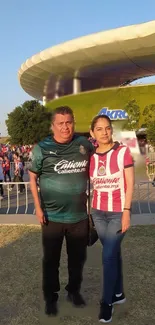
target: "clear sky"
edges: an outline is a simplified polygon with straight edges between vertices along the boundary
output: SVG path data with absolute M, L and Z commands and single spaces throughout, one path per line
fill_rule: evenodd
M 52 46 L 71 39 L 91 33 L 133 24 L 143 23 L 155 19 L 155 0 L 149 0 L 145 1 L 139 0 L 132 0 L 128 1 L 120 0 L 38 0 L 7 0 L 1 1 L 0 8 L 0 73 L 1 71 L 0 82 L 1 99 L 0 104 L 0 134 L 6 135 L 5 120 L 8 114 L 17 106 L 21 104 L 26 100 L 32 99 L 21 89 L 17 77 L 17 73 L 20 66 L 25 60 L 40 51 Z

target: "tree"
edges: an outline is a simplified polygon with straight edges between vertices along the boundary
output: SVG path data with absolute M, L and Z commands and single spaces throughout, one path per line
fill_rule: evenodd
M 10 135 L 11 141 L 9 141 L 13 144 L 21 145 L 26 144 L 33 144 L 39 141 L 45 137 L 49 134 L 50 122 L 51 113 L 49 113 L 45 107 L 41 105 L 38 101 L 34 100 L 30 100 L 32 101 L 27 101 L 22 104 L 22 105 L 15 108 L 12 112 L 8 114 L 8 118 L 6 121 L 7 128 L 8 130 L 8 134 Z
M 140 108 L 136 101 L 136 100 L 132 99 L 134 100 L 130 100 L 124 108 L 124 109 L 127 113 L 128 115 L 128 119 L 125 123 L 123 128 L 127 130 L 133 130 L 135 131 L 139 129 L 140 125 L 139 126 L 140 112 Z
M 145 118 L 145 125 L 147 129 L 147 138 L 150 142 L 155 143 L 155 104 L 150 104 L 152 105 L 149 105 L 144 108 L 143 115 Z

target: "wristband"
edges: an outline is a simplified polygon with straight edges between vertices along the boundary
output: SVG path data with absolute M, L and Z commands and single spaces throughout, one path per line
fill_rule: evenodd
M 131 210 L 131 208 L 124 208 L 124 210 L 132 211 Z

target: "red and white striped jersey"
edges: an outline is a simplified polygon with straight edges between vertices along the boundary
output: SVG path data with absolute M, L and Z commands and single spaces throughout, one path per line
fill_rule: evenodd
M 133 159 L 130 152 L 129 148 L 127 146 L 119 144 L 120 143 L 116 142 L 112 149 L 105 153 L 101 154 L 95 153 L 91 156 L 90 165 L 90 178 L 93 185 L 93 192 L 92 207 L 99 210 L 105 211 L 122 212 L 124 208 L 126 188 L 124 169 L 133 166 Z

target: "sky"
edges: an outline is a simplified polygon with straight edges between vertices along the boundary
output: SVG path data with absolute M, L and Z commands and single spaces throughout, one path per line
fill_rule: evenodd
M 0 89 L 1 93 L 0 110 L 0 132 L 3 136 L 7 134 L 5 123 L 7 116 L 15 107 L 20 105 L 26 100 L 33 99 L 23 91 L 18 80 L 17 74 L 21 64 L 25 62 L 27 58 L 47 48 L 72 39 L 92 33 L 119 27 L 135 24 L 147 22 L 155 19 L 155 0 L 149 0 L 142 2 L 142 0 L 131 0 L 129 1 L 119 0 L 45 0 L 7 0 L 1 1 L 0 8 Z M 155 81 L 155 76 L 147 81 Z

